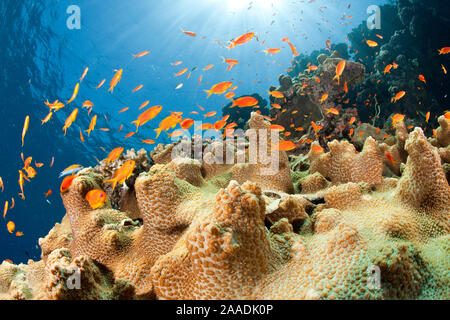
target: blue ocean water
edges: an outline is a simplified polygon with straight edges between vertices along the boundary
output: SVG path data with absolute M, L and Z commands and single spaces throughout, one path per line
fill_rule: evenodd
M 307 54 L 325 46 L 326 39 L 336 43 L 344 42 L 348 33 L 368 17 L 366 10 L 369 5 L 382 4 L 387 1 L 335 0 L 300 1 L 296 0 L 190 0 L 158 1 L 136 0 L 127 1 L 111 0 L 1 0 L 0 5 L 0 100 L 0 130 L 2 139 L 0 157 L 0 174 L 5 184 L 5 190 L 0 195 L 0 207 L 14 196 L 15 206 L 0 223 L 0 260 L 10 259 L 17 263 L 41 257 L 37 238 L 42 237 L 66 214 L 59 193 L 61 170 L 74 163 L 90 166 L 97 165 L 95 158 L 103 159 L 112 148 L 119 147 L 153 150 L 153 146 L 141 144 L 141 139 L 155 139 L 154 130 L 158 123 L 172 111 L 199 111 L 198 104 L 208 111 L 219 111 L 228 101 L 222 96 L 213 96 L 207 100 L 204 90 L 219 82 L 231 81 L 238 85 L 236 96 L 257 93 L 266 98 L 269 87 L 278 84 L 278 76 L 291 67 L 292 52 L 280 38 L 289 37 L 299 52 Z M 136 119 L 140 112 L 137 108 L 148 99 L 151 105 L 163 105 L 163 110 L 157 118 L 148 123 L 133 137 L 124 140 L 125 134 L 136 129 L 130 122 Z M 25 200 L 19 198 L 18 171 L 24 166 L 21 157 L 22 151 L 25 157 L 32 156 L 34 161 L 44 163 L 44 167 L 37 169 L 38 175 L 24 186 Z M 48 114 L 48 107 L 43 104 L 45 100 L 67 102 L 86 67 L 90 70 L 82 83 L 76 100 L 56 113 L 48 123 L 41 125 L 41 120 Z M 83 144 L 80 140 L 78 131 L 88 129 L 90 118 L 81 105 L 87 99 L 94 103 L 92 114 L 98 114 L 97 128 Z M 257 33 L 258 39 L 230 51 L 224 47 L 227 41 L 249 31 Z M 67 8 L 72 5 L 80 7 L 81 29 L 67 28 Z M 62 129 L 65 120 L 75 107 L 81 111 L 65 137 Z M 122 79 L 112 94 L 107 91 L 115 69 L 123 69 Z M 16 230 L 25 233 L 21 238 L 7 232 L 6 225 L 7 221 L 15 221 Z M 30 115 L 30 125 L 22 149 L 21 136 L 24 118 Z M 239 60 L 239 65 L 228 71 L 220 56 Z M 265 55 L 261 50 L 275 46 L 284 50 L 273 56 Z M 184 68 L 190 69 L 191 77 L 173 75 Z M 134 60 L 133 55 L 149 49 L 150 55 Z M 181 28 L 198 33 L 195 38 L 181 32 Z M 167 135 L 162 134 L 157 142 L 169 142 Z M 141 84 L 145 87 L 133 94 L 132 89 Z M 105 78 L 105 85 L 96 91 L 95 87 Z M 215 65 L 211 70 L 202 71 L 209 64 Z M 47 198 L 43 195 L 50 189 L 54 192 Z M 129 111 L 119 114 L 123 107 L 130 107 Z M 174 61 L 183 61 L 182 65 L 172 66 Z M 124 127 L 120 134 L 116 131 L 122 123 Z M 48 167 L 53 156 L 54 167 Z M 111 128 L 107 133 L 98 128 Z M 181 82 L 184 87 L 175 90 Z M 202 75 L 203 79 L 199 85 L 198 78 Z

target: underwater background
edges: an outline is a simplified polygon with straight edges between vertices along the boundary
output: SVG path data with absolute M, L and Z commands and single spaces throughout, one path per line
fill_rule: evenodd
M 449 78 L 442 75 L 441 66 L 450 65 L 448 55 L 436 56 L 436 49 L 449 45 L 449 1 L 405 1 L 315 0 L 241 1 L 197 0 L 155 1 L 135 0 L 129 1 L 1 0 L 0 5 L 0 67 L 0 130 L 2 141 L 0 156 L 0 175 L 6 187 L 0 195 L 0 206 L 15 197 L 15 206 L 0 224 L 0 260 L 9 259 L 16 263 L 39 259 L 38 239 L 45 236 L 55 223 L 60 221 L 65 213 L 59 193 L 59 173 L 71 164 L 94 166 L 114 148 L 119 147 L 152 150 L 155 145 L 144 145 L 141 139 L 154 139 L 157 124 L 172 111 L 199 111 L 198 104 L 208 111 L 217 111 L 219 119 L 223 108 L 229 102 L 222 96 L 207 97 L 204 90 L 221 81 L 231 81 L 238 85 L 237 96 L 258 94 L 269 103 L 267 89 L 278 85 L 279 74 L 297 74 L 324 52 L 326 40 L 345 58 L 363 63 L 366 68 L 367 80 L 350 92 L 351 103 L 356 104 L 361 121 L 382 125 L 393 112 L 404 113 L 422 127 L 437 127 L 435 117 L 425 124 L 424 117 L 426 111 L 438 116 L 448 109 Z M 391 56 L 404 55 L 406 61 L 413 61 L 411 69 L 399 78 L 392 77 L 374 85 L 370 78 L 379 67 L 375 52 L 366 46 L 364 39 L 376 39 L 373 34 L 380 34 L 379 45 L 388 44 Z M 392 109 L 390 87 L 403 81 L 405 86 L 415 86 L 405 82 L 421 73 L 427 80 L 427 92 L 419 97 L 410 96 Z M 131 122 L 140 114 L 139 107 L 147 99 L 151 105 L 163 105 L 163 110 L 157 118 L 144 126 L 132 137 L 124 139 L 125 134 L 136 129 Z M 44 165 L 30 183 L 24 183 L 25 201 L 19 198 L 18 172 L 22 167 L 21 153 Z M 67 102 L 86 67 L 90 69 L 81 84 L 77 100 L 56 113 L 48 123 L 40 125 L 48 111 L 45 100 Z M 98 114 L 97 129 L 109 127 L 110 131 L 96 130 L 82 142 L 78 131 L 88 129 L 90 119 L 80 105 L 88 99 L 94 103 L 92 114 Z M 225 46 L 226 42 L 245 32 L 255 32 L 258 39 L 230 52 Z M 366 24 L 369 5 L 381 5 L 381 30 L 368 30 Z M 67 7 L 77 5 L 81 11 L 81 29 L 69 29 Z M 112 95 L 107 89 L 116 69 L 123 68 L 123 78 Z M 75 106 L 81 111 L 65 136 L 62 129 L 64 122 Z M 373 110 L 367 107 L 367 101 L 376 94 L 379 98 L 380 117 L 372 120 Z M 280 40 L 288 36 L 300 54 L 293 63 L 292 51 Z M 22 128 L 26 115 L 31 117 L 23 149 L 21 145 Z M 16 230 L 25 233 L 19 237 L 7 231 L 6 221 L 15 221 Z M 220 56 L 238 60 L 239 64 L 228 71 Z M 261 51 L 270 47 L 283 48 L 277 55 L 266 55 Z M 183 68 L 188 68 L 191 78 L 173 76 Z M 156 143 L 168 143 L 171 139 L 163 132 Z M 132 56 L 146 50 L 151 51 L 147 56 L 137 59 Z M 197 37 L 190 37 L 179 29 L 196 31 Z M 144 87 L 136 93 L 131 91 L 141 83 Z M 99 90 L 95 89 L 104 78 L 107 82 Z M 127 112 L 118 114 L 123 107 L 131 107 Z M 215 65 L 211 70 L 203 71 L 210 64 Z M 181 65 L 172 66 L 175 61 L 183 61 Z M 44 197 L 50 188 L 53 195 Z M 48 167 L 53 157 L 55 165 Z M 183 88 L 175 89 L 182 82 Z M 123 123 L 123 131 L 117 131 Z

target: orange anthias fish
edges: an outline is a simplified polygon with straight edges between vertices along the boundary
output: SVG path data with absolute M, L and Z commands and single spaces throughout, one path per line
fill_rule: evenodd
M 19 171 L 19 181 L 18 181 L 21 192 L 19 195 L 21 196 L 22 200 L 25 200 L 23 185 L 24 185 L 24 174 L 20 169 Z
M 79 80 L 81 83 L 87 74 L 89 69 L 90 68 L 86 67 L 80 79 Z
M 4 183 L 1 177 L 0 178 L 0 188 L 2 189 L 2 193 L 4 190 Z
M 113 192 L 117 183 L 123 184 L 133 173 L 135 166 L 135 161 L 133 160 L 127 160 L 114 174 L 114 178 L 109 180 L 106 180 L 106 182 L 112 182 L 113 184 L 113 188 L 112 190 Z
M 183 30 L 184 29 L 180 28 L 183 33 L 192 37 L 196 37 L 197 35 L 195 32 Z
M 104 82 L 105 84 L 106 79 L 103 79 L 95 89 L 97 90 L 98 89 L 103 86 Z
M 228 92 L 225 96 L 226 99 L 230 99 L 234 97 L 236 94 L 233 92 Z
M 153 130 L 157 133 L 157 135 L 156 137 L 157 139 L 162 131 L 166 131 L 175 127 L 181 120 L 181 115 L 176 114 L 172 113 L 172 114 L 161 121 L 158 128 L 158 129 Z
M 389 64 L 385 67 L 384 74 L 390 73 L 390 72 L 393 67 L 393 65 L 391 64 Z
M 231 99 L 233 102 L 232 106 L 229 107 L 232 108 L 236 106 L 241 107 L 251 107 L 256 105 L 257 103 L 258 105 L 258 101 L 257 99 L 253 97 L 248 96 L 246 97 L 242 97 L 235 100 Z
M 157 105 L 150 108 L 145 111 L 138 116 L 138 119 L 132 122 L 130 122 L 136 124 L 136 132 L 138 131 L 139 127 L 143 125 L 149 121 L 155 118 L 161 111 L 163 107 L 161 105 Z
M 204 71 L 210 70 L 210 69 L 214 67 L 215 66 L 211 64 L 211 65 L 206 66 L 203 70 Z
M 71 96 L 70 100 L 66 103 L 69 104 L 73 101 L 74 101 L 77 96 L 79 89 L 79 84 L 78 82 L 75 86 L 72 97 Z
M 221 57 L 223 60 L 223 62 L 228 64 L 227 71 L 231 70 L 231 68 L 240 63 L 239 62 L 239 61 L 232 59 L 227 59 L 223 57 Z
M 401 122 L 405 119 L 405 115 L 399 114 L 395 114 L 392 118 L 392 126 L 395 127 L 397 123 Z
M 144 108 L 148 105 L 150 101 L 148 100 L 144 102 L 143 102 L 139 108 L 139 110 L 143 109 Z
M 386 158 L 393 164 L 395 165 L 397 163 L 394 159 L 391 154 L 387 153 L 385 153 Z
M 112 94 L 114 89 L 115 88 L 121 79 L 123 71 L 123 69 L 118 69 L 120 70 L 116 70 L 116 72 L 113 78 L 110 83 L 110 89 L 107 91 L 110 91 Z
M 328 98 L 328 94 L 326 93 L 324 94 L 323 95 L 319 101 L 322 105 Z
M 338 81 L 338 85 L 340 82 L 340 78 L 344 71 L 346 66 L 346 62 L 347 61 L 343 60 L 339 62 L 336 67 L 336 74 L 333 80 L 337 79 Z
M 24 145 L 24 139 L 28 129 L 29 125 L 29 116 L 27 115 L 25 119 L 23 128 L 22 133 L 22 148 Z
M 86 132 L 87 132 L 89 138 L 91 132 L 94 130 L 96 123 L 97 119 L 97 115 L 94 115 L 91 120 L 89 127 L 90 128 L 85 131 Z
M 378 43 L 374 41 L 371 40 L 367 40 L 366 42 L 369 47 L 377 47 L 378 45 Z
M 217 113 L 218 112 L 212 111 L 207 113 L 204 115 L 204 118 L 211 117 L 215 116 Z
M 428 123 L 431 113 L 428 111 L 426 114 L 426 118 L 425 116 L 426 120 L 426 123 Z
M 330 113 L 335 115 L 339 115 L 339 111 L 337 109 L 333 108 L 328 108 L 330 109 L 326 109 L 328 115 L 328 113 Z
M 350 126 L 352 124 L 356 121 L 356 117 L 352 116 L 354 117 L 351 117 L 351 118 L 349 121 Z
M 60 192 L 63 193 L 64 193 L 68 191 L 73 181 L 76 177 L 75 175 L 69 175 L 71 176 L 66 176 L 63 180 L 60 187 Z
M 12 234 L 14 232 L 15 228 L 15 223 L 11 221 L 10 220 L 7 224 L 7 228 L 8 232 Z
M 9 202 L 7 201 L 5 201 L 3 214 L 3 218 L 5 218 L 8 210 Z
M 232 82 L 223 82 L 215 84 L 210 90 L 204 90 L 207 94 L 208 92 L 208 99 L 212 94 L 216 94 L 219 95 L 224 93 L 233 85 Z
M 51 112 L 42 120 L 41 121 L 41 125 L 45 124 L 46 123 L 52 118 L 53 114 L 53 112 Z
M 425 83 L 426 85 L 426 80 L 424 76 L 422 74 L 418 76 L 419 80 Z
M 273 124 L 275 125 L 270 125 L 269 129 L 274 131 L 281 132 L 285 130 L 285 128 L 284 127 L 280 125 L 277 125 Z
M 47 192 L 46 194 L 45 192 L 45 198 L 46 198 L 51 195 L 52 195 L 52 191 L 50 188 Z
M 311 121 L 311 126 L 312 126 L 314 130 L 316 135 L 317 135 L 317 132 L 321 130 L 322 128 L 323 130 L 323 127 L 319 125 L 318 125 L 313 121 Z
M 228 42 L 229 44 L 228 49 L 231 49 L 237 46 L 238 45 L 242 45 L 249 42 L 254 36 L 256 34 L 252 32 L 248 32 L 250 33 L 246 33 L 238 37 L 233 40 Z
M 450 47 L 445 47 L 443 48 L 438 50 L 440 56 L 441 55 L 450 53 Z
M 397 103 L 396 102 L 399 100 L 403 98 L 406 94 L 406 92 L 405 91 L 401 91 L 397 93 L 395 97 L 393 97 L 391 102 Z
M 195 121 L 192 119 L 186 118 L 188 119 L 183 119 L 180 123 L 180 127 L 184 130 L 186 130 L 190 128 L 194 123 Z
M 268 93 L 272 96 L 276 98 L 281 98 L 281 99 L 285 97 L 284 94 L 278 91 L 268 91 Z
M 177 73 L 173 75 L 176 77 L 180 76 L 187 72 L 188 70 L 188 68 L 185 68 L 183 69 Z
M 450 111 L 446 111 L 444 114 L 444 118 L 447 118 L 445 119 L 450 120 Z
M 311 150 L 315 153 L 318 154 L 320 154 L 324 152 L 323 148 L 319 145 L 314 145 L 316 146 L 313 146 Z
M 123 147 L 120 147 L 113 149 L 109 154 L 107 158 L 103 160 L 108 164 L 111 162 L 113 162 L 118 159 L 124 150 L 124 148 Z
M 282 141 L 275 145 L 271 144 L 276 148 L 273 148 L 279 151 L 289 151 L 294 149 L 297 147 L 295 143 L 290 140 L 288 141 Z
M 132 90 L 132 92 L 136 92 L 143 88 L 143 85 L 142 84 L 136 87 L 136 88 Z
M 147 55 L 151 52 L 149 51 L 144 51 L 135 55 L 132 56 L 135 58 L 139 58 Z
M 154 140 L 150 139 L 144 139 L 146 140 L 142 140 L 141 142 L 147 144 L 153 144 L 156 142 Z
M 295 57 L 299 55 L 299 54 L 296 48 L 291 42 L 287 41 L 288 45 L 289 45 L 294 56 Z
M 78 108 L 74 109 L 67 119 L 66 118 L 65 124 L 63 128 L 64 132 L 65 132 L 64 135 L 66 135 L 67 130 L 72 124 L 76 119 L 78 112 Z
M 106 193 L 102 190 L 96 189 L 90 191 L 86 194 L 85 198 L 88 202 L 91 208 L 94 209 L 102 208 L 107 198 L 107 197 Z
M 271 54 L 273 56 L 275 54 L 281 51 L 281 49 L 277 48 L 270 48 L 262 51 L 266 54 L 264 55 Z

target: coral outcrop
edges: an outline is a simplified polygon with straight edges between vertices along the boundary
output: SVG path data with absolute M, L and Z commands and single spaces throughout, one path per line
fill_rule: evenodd
M 328 142 L 329 152 L 319 154 L 312 151 L 306 156 L 288 157 L 284 151 L 262 148 L 263 156 L 276 155 L 280 161 L 275 176 L 263 171 L 269 166 L 260 157 L 256 163 L 223 164 L 211 162 L 204 163 L 193 157 L 191 152 L 174 152 L 178 147 L 192 146 L 196 141 L 183 140 L 165 147 L 159 147 L 152 155 L 155 164 L 137 176 L 133 182 L 134 202 L 141 217 L 135 218 L 120 207 L 114 209 L 109 199 L 101 209 L 91 209 L 84 197 L 89 190 L 104 187 L 105 177 L 97 170 L 90 168 L 82 170 L 62 197 L 68 215 L 41 242 L 43 260 L 17 266 L 6 262 L 0 265 L 0 297 L 4 299 L 450 299 L 447 256 L 450 252 L 450 188 L 445 175 L 438 149 L 429 142 L 419 127 L 402 137 L 403 127 L 400 123 L 397 127 L 397 139 L 389 144 L 367 137 L 360 153 L 347 141 Z M 211 159 L 230 151 L 234 161 L 242 151 L 245 159 L 251 159 L 251 141 L 268 145 L 268 124 L 261 115 L 253 113 L 249 122 L 248 139 L 241 150 L 237 146 L 208 142 L 200 146 Z M 384 175 L 386 167 L 383 148 L 400 148 L 404 153 L 405 160 L 398 178 Z M 70 289 L 79 283 L 81 290 Z M 172 159 L 168 155 L 180 155 Z

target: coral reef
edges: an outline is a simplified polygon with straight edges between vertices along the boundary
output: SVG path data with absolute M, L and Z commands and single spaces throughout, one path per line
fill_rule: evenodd
M 286 98 L 279 98 L 271 97 L 271 104 L 278 104 L 281 108 L 271 108 L 271 117 L 274 118 L 273 123 L 284 126 L 291 134 L 291 138 L 298 138 L 304 135 L 305 131 L 307 132 L 311 126 L 311 121 L 318 122 L 325 118 L 326 135 L 328 139 L 341 138 L 349 134 L 351 126 L 348 123 L 352 116 L 357 117 L 357 112 L 353 109 L 346 110 L 338 116 L 328 114 L 327 109 L 334 108 L 341 111 L 344 109 L 342 97 L 345 95 L 345 84 L 349 89 L 364 80 L 365 72 L 364 66 L 358 63 L 347 61 L 345 69 L 339 81 L 333 79 L 336 74 L 336 66 L 343 60 L 336 51 L 329 56 L 323 54 L 318 57 L 318 64 L 317 69 L 307 73 L 303 73 L 294 78 L 287 76 L 280 76 L 279 80 L 280 84 L 279 88 L 271 87 L 271 90 L 276 90 L 282 92 Z M 324 94 L 328 95 L 327 99 L 322 103 L 320 101 Z M 299 130 L 300 126 L 303 130 Z
M 280 164 L 275 175 L 269 175 L 263 171 L 270 166 L 259 157 L 256 163 L 224 164 L 197 160 L 189 148 L 198 142 L 196 138 L 158 147 L 151 155 L 155 164 L 133 180 L 134 199 L 128 198 L 139 211 L 139 218 L 134 218 L 120 206 L 114 209 L 110 198 L 101 209 L 91 209 L 84 196 L 89 190 L 102 187 L 109 175 L 103 176 L 98 169 L 89 168 L 82 170 L 62 197 L 68 215 L 41 242 L 43 260 L 18 266 L 5 262 L 0 267 L 0 298 L 5 299 L 450 299 L 448 256 L 450 252 L 450 190 L 437 145 L 446 140 L 446 123 L 442 124 L 437 139 L 428 141 L 421 129 L 417 128 L 408 134 L 403 123 L 398 123 L 397 136 L 386 139 L 365 138 L 361 153 L 350 142 L 334 140 L 328 143 L 329 152 L 289 156 L 283 151 L 275 151 Z M 215 141 L 204 142 L 200 146 L 204 157 L 213 160 L 230 152 L 234 161 L 242 154 L 247 161 L 251 158 L 251 141 L 266 143 L 269 125 L 260 114 L 252 113 L 244 149 Z M 387 165 L 383 151 L 394 153 L 394 148 L 403 160 L 398 177 L 386 176 Z M 70 290 L 72 270 L 78 270 L 80 290 Z M 262 147 L 262 156 L 275 155 Z

